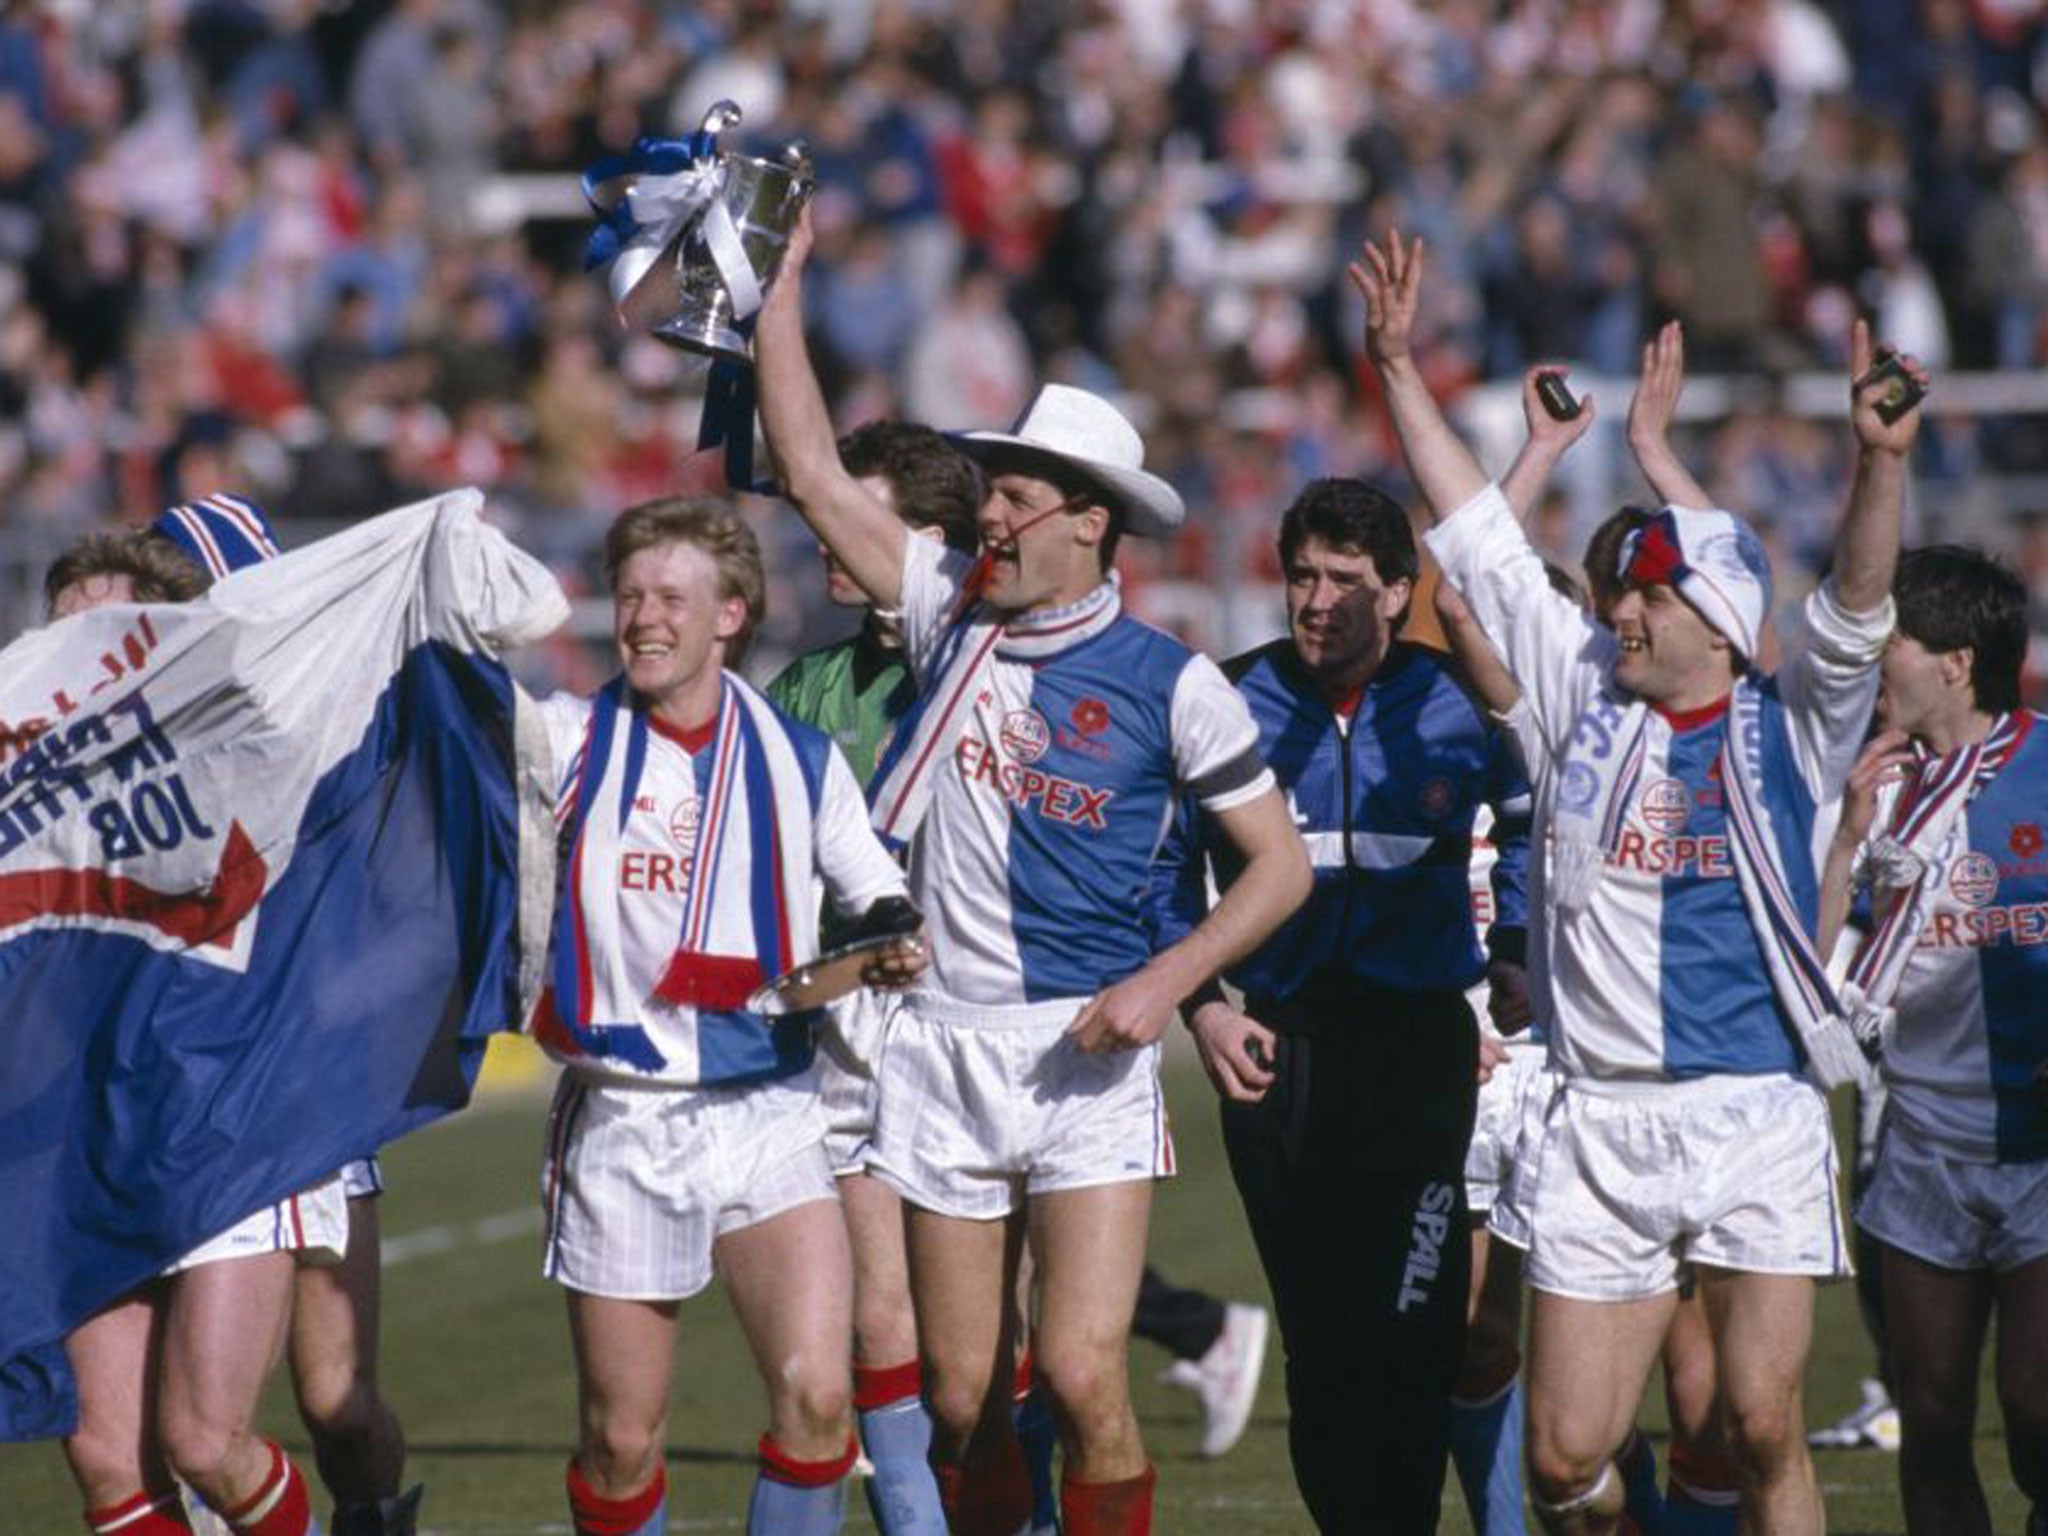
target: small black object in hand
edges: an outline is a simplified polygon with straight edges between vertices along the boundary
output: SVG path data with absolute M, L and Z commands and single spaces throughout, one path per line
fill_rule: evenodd
M 1583 404 L 1574 397 L 1565 382 L 1563 373 L 1556 371 L 1543 371 L 1536 376 L 1535 389 L 1539 402 L 1547 414 L 1556 421 L 1565 422 L 1576 419 Z

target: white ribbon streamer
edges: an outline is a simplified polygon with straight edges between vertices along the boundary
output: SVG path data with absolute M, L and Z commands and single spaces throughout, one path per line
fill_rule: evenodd
M 759 309 L 763 293 L 722 196 L 724 177 L 722 161 L 706 159 L 666 175 L 638 175 L 626 194 L 638 231 L 612 262 L 607 279 L 615 305 L 623 309 L 628 298 L 672 245 L 694 231 L 701 237 L 732 300 L 734 319 L 746 319 Z

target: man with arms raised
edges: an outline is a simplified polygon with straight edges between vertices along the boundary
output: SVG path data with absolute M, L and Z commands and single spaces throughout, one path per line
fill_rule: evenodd
M 1443 419 L 1408 349 L 1421 275 L 1421 249 L 1395 237 L 1352 269 L 1368 303 L 1368 345 L 1411 468 L 1439 523 L 1428 541 L 1521 687 L 1556 770 L 1545 790 L 1553 835 L 1545 937 L 1553 1058 L 1566 1080 L 1546 1119 L 1532 1204 L 1529 1455 L 1538 1515 L 1556 1533 L 1617 1530 L 1623 1491 L 1612 1466 L 1675 1305 L 1681 1266 L 1692 1266 L 1705 1299 L 1740 1476 L 1746 1529 L 1805 1536 L 1823 1525 L 1799 1404 L 1812 1327 L 1812 1280 L 1845 1270 L 1826 1100 L 1806 1071 L 1829 1083 L 1854 1077 L 1865 1061 L 1812 953 L 1818 882 L 1810 845 L 1816 807 L 1840 786 L 1861 739 L 1892 614 L 1890 594 L 1914 415 L 1884 421 L 1864 325 L 1852 337 L 1857 470 L 1829 579 L 1808 603 L 1809 650 L 1773 679 L 1753 663 L 1768 609 L 1768 566 L 1755 536 L 1728 512 L 1666 507 L 1623 547 L 1624 592 L 1612 611 L 1613 634 L 1556 592 L 1505 501 Z
M 1306 892 L 1307 863 L 1240 700 L 1211 663 L 1122 614 L 1110 560 L 1121 532 L 1164 533 L 1182 520 L 1180 497 L 1143 468 L 1139 436 L 1109 403 L 1080 390 L 1048 385 L 1013 432 L 972 434 L 962 444 L 992 477 L 979 522 L 986 554 L 974 564 L 910 533 L 843 468 L 801 336 L 800 281 L 810 233 L 801 225 L 756 328 L 763 419 L 789 493 L 836 558 L 879 605 L 900 610 L 921 699 L 898 733 L 871 797 L 882 832 L 912 843 L 912 887 L 929 921 L 934 968 L 894 1031 L 882 1072 L 873 1168 L 910 1202 L 909 1257 L 940 1484 L 955 1531 L 1010 1535 L 1029 1514 L 1029 1492 L 1010 1421 L 1011 1278 L 1019 1255 L 1011 1215 L 1026 1202 L 1042 1306 L 1033 1346 L 1066 1449 L 1062 1509 L 1069 1536 L 1149 1531 L 1153 1478 L 1130 1405 L 1124 1351 L 1143 1262 L 1151 1178 L 1170 1169 L 1156 1042 L 1177 1003 L 1266 936 Z M 1153 957 L 1139 903 L 1171 797 L 1185 786 L 1218 815 L 1247 866 L 1230 896 L 1182 942 Z
M 78 1386 L 79 1422 L 63 1443 L 67 1464 L 87 1504 L 85 1523 L 99 1536 L 176 1536 L 191 1529 L 176 1484 L 183 1481 L 235 1536 L 304 1536 L 317 1528 L 303 1474 L 255 1424 L 259 1396 L 284 1342 L 298 1265 L 340 1261 L 349 1236 L 344 1181 L 339 1176 L 250 1214 L 76 1327 L 64 1343 Z M 152 532 L 91 535 L 54 562 L 44 583 L 49 614 L 55 621 L 110 604 L 184 602 L 200 596 L 216 574 L 276 552 L 266 517 L 251 502 L 219 497 L 166 511 Z M 223 560 L 209 565 L 189 529 Z

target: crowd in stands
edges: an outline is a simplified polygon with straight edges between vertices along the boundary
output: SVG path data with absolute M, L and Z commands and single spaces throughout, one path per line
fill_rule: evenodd
M 354 518 L 451 485 L 478 484 L 517 535 L 582 581 L 608 518 L 640 498 L 719 485 L 719 456 L 694 452 L 703 364 L 622 330 L 580 254 L 588 225 L 574 177 L 599 156 L 690 129 L 720 96 L 740 102 L 750 143 L 808 142 L 819 174 L 812 342 L 843 423 L 896 414 L 951 428 L 1005 423 L 1037 377 L 1066 379 L 1124 397 L 1194 513 L 1181 540 L 1129 573 L 1135 588 L 1272 572 L 1271 517 L 1308 476 L 1360 472 L 1398 482 L 1398 456 L 1368 395 L 1345 264 L 1362 236 L 1396 226 L 1425 236 L 1438 271 L 1422 352 L 1439 387 L 1513 378 L 1533 360 L 1568 360 L 1583 376 L 1629 375 L 1655 322 L 1683 319 L 1692 371 L 1748 381 L 1685 445 L 1712 493 L 1770 526 L 1789 593 L 1831 539 L 1851 443 L 1841 420 L 1779 409 L 1771 379 L 1841 366 L 1853 312 L 1937 372 L 1921 475 L 1923 519 L 1987 471 L 2025 481 L 2048 468 L 2039 419 L 1941 416 L 1942 374 L 2039 367 L 2048 312 L 2048 6 L 2037 0 L 448 0 L 18 0 L 0 7 L 0 548 L 54 544 L 213 486 L 174 484 L 182 452 L 273 509 L 283 528 Z M 776 522 L 770 656 L 804 644 L 816 575 L 792 518 Z M 2048 524 L 2021 498 L 1998 528 L 1940 526 L 2018 552 L 2048 621 Z

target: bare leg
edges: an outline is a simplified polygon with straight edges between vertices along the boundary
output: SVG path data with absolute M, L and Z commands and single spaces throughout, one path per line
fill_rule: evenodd
M 825 1461 L 845 1451 L 850 1434 L 853 1263 L 844 1220 L 837 1201 L 814 1201 L 716 1239 L 714 1258 L 769 1396 L 771 1438 L 789 1454 L 804 1461 Z
M 398 1419 L 378 1390 L 377 1369 L 380 1307 L 381 1249 L 377 1199 L 372 1196 L 349 1200 L 349 1241 L 342 1264 L 300 1267 L 296 1276 L 288 1350 L 289 1364 L 300 1414 L 311 1437 L 320 1476 L 336 1503 L 372 1503 L 398 1494 L 406 1449 Z
M 1143 1267 L 1151 1194 L 1149 1181 L 1132 1181 L 1033 1195 L 1029 1209 L 1032 1245 L 1039 1266 L 1040 1318 L 1033 1349 L 1036 1367 L 1047 1386 L 1061 1435 L 1068 1478 L 1093 1483 L 1116 1482 L 1142 1475 L 1148 1464 L 1129 1396 L 1127 1356 L 1130 1324 Z
M 2048 1254 L 1997 1276 L 1994 1282 L 1998 1312 L 1997 1380 L 2011 1468 L 2015 1481 L 2037 1510 L 2048 1510 Z
M 1471 1233 L 1472 1272 L 1468 1295 L 1468 1325 L 1456 1396 L 1475 1399 L 1497 1392 L 1516 1369 L 1520 1359 L 1522 1255 L 1512 1244 L 1494 1242 L 1483 1225 L 1476 1225 Z
M 858 1365 L 877 1369 L 898 1365 L 917 1356 L 917 1336 L 911 1299 L 903 1204 L 893 1189 L 862 1172 L 840 1176 L 837 1182 L 852 1248 L 854 1272 L 854 1359 Z
M 1723 1410 L 1740 1482 L 1743 1528 L 1760 1536 L 1820 1536 L 1825 1518 L 1805 1435 L 1802 1390 L 1811 1345 L 1814 1283 L 1809 1277 L 1758 1274 L 1700 1266 L 1699 1283 L 1713 1337 Z
M 1022 1248 L 1010 1219 L 969 1220 L 911 1207 L 907 1226 L 909 1267 L 926 1391 L 934 1419 L 933 1462 L 963 1464 L 982 1443 L 1011 1438 L 1010 1402 L 1017 1327 L 1014 1300 L 1014 1279 Z
M 282 1351 L 290 1309 L 295 1261 L 291 1253 L 282 1251 L 198 1265 L 175 1276 L 170 1283 L 156 1415 L 164 1453 L 173 1470 L 217 1512 L 241 1504 L 258 1493 L 271 1473 L 271 1451 L 253 1429 L 257 1400 Z
M 1608 1302 L 1582 1300 L 1539 1291 L 1533 1297 L 1527 1388 L 1529 1403 L 1528 1440 L 1532 1500 L 1546 1529 L 1556 1536 L 1608 1536 L 1618 1528 L 1624 1491 L 1611 1459 L 1630 1430 L 1648 1373 L 1667 1331 L 1676 1300 L 1676 1291 L 1639 1299 Z
M 606 1499 L 621 1500 L 647 1487 L 661 1467 L 673 1363 L 677 1304 L 599 1297 L 571 1290 L 567 1302 L 578 1375 L 579 1407 L 578 1467 L 591 1489 Z
M 1975 1466 L 1973 1437 L 1977 1413 L 1978 1369 L 1994 1294 L 1992 1277 L 1987 1272 L 1946 1270 L 1885 1244 L 1882 1249 L 1884 1300 L 1897 1405 L 1901 1416 L 1900 1489 L 1908 1531 L 1914 1536 L 1988 1536 L 1992 1528 L 1984 1491 Z
M 162 1285 L 153 1283 L 94 1315 L 65 1338 L 65 1352 L 78 1387 L 79 1417 L 76 1429 L 65 1439 L 63 1449 L 73 1477 L 88 1508 L 107 1508 L 145 1488 L 171 1487 L 171 1477 L 155 1437 L 155 1425 L 147 1410 L 158 1368 Z

